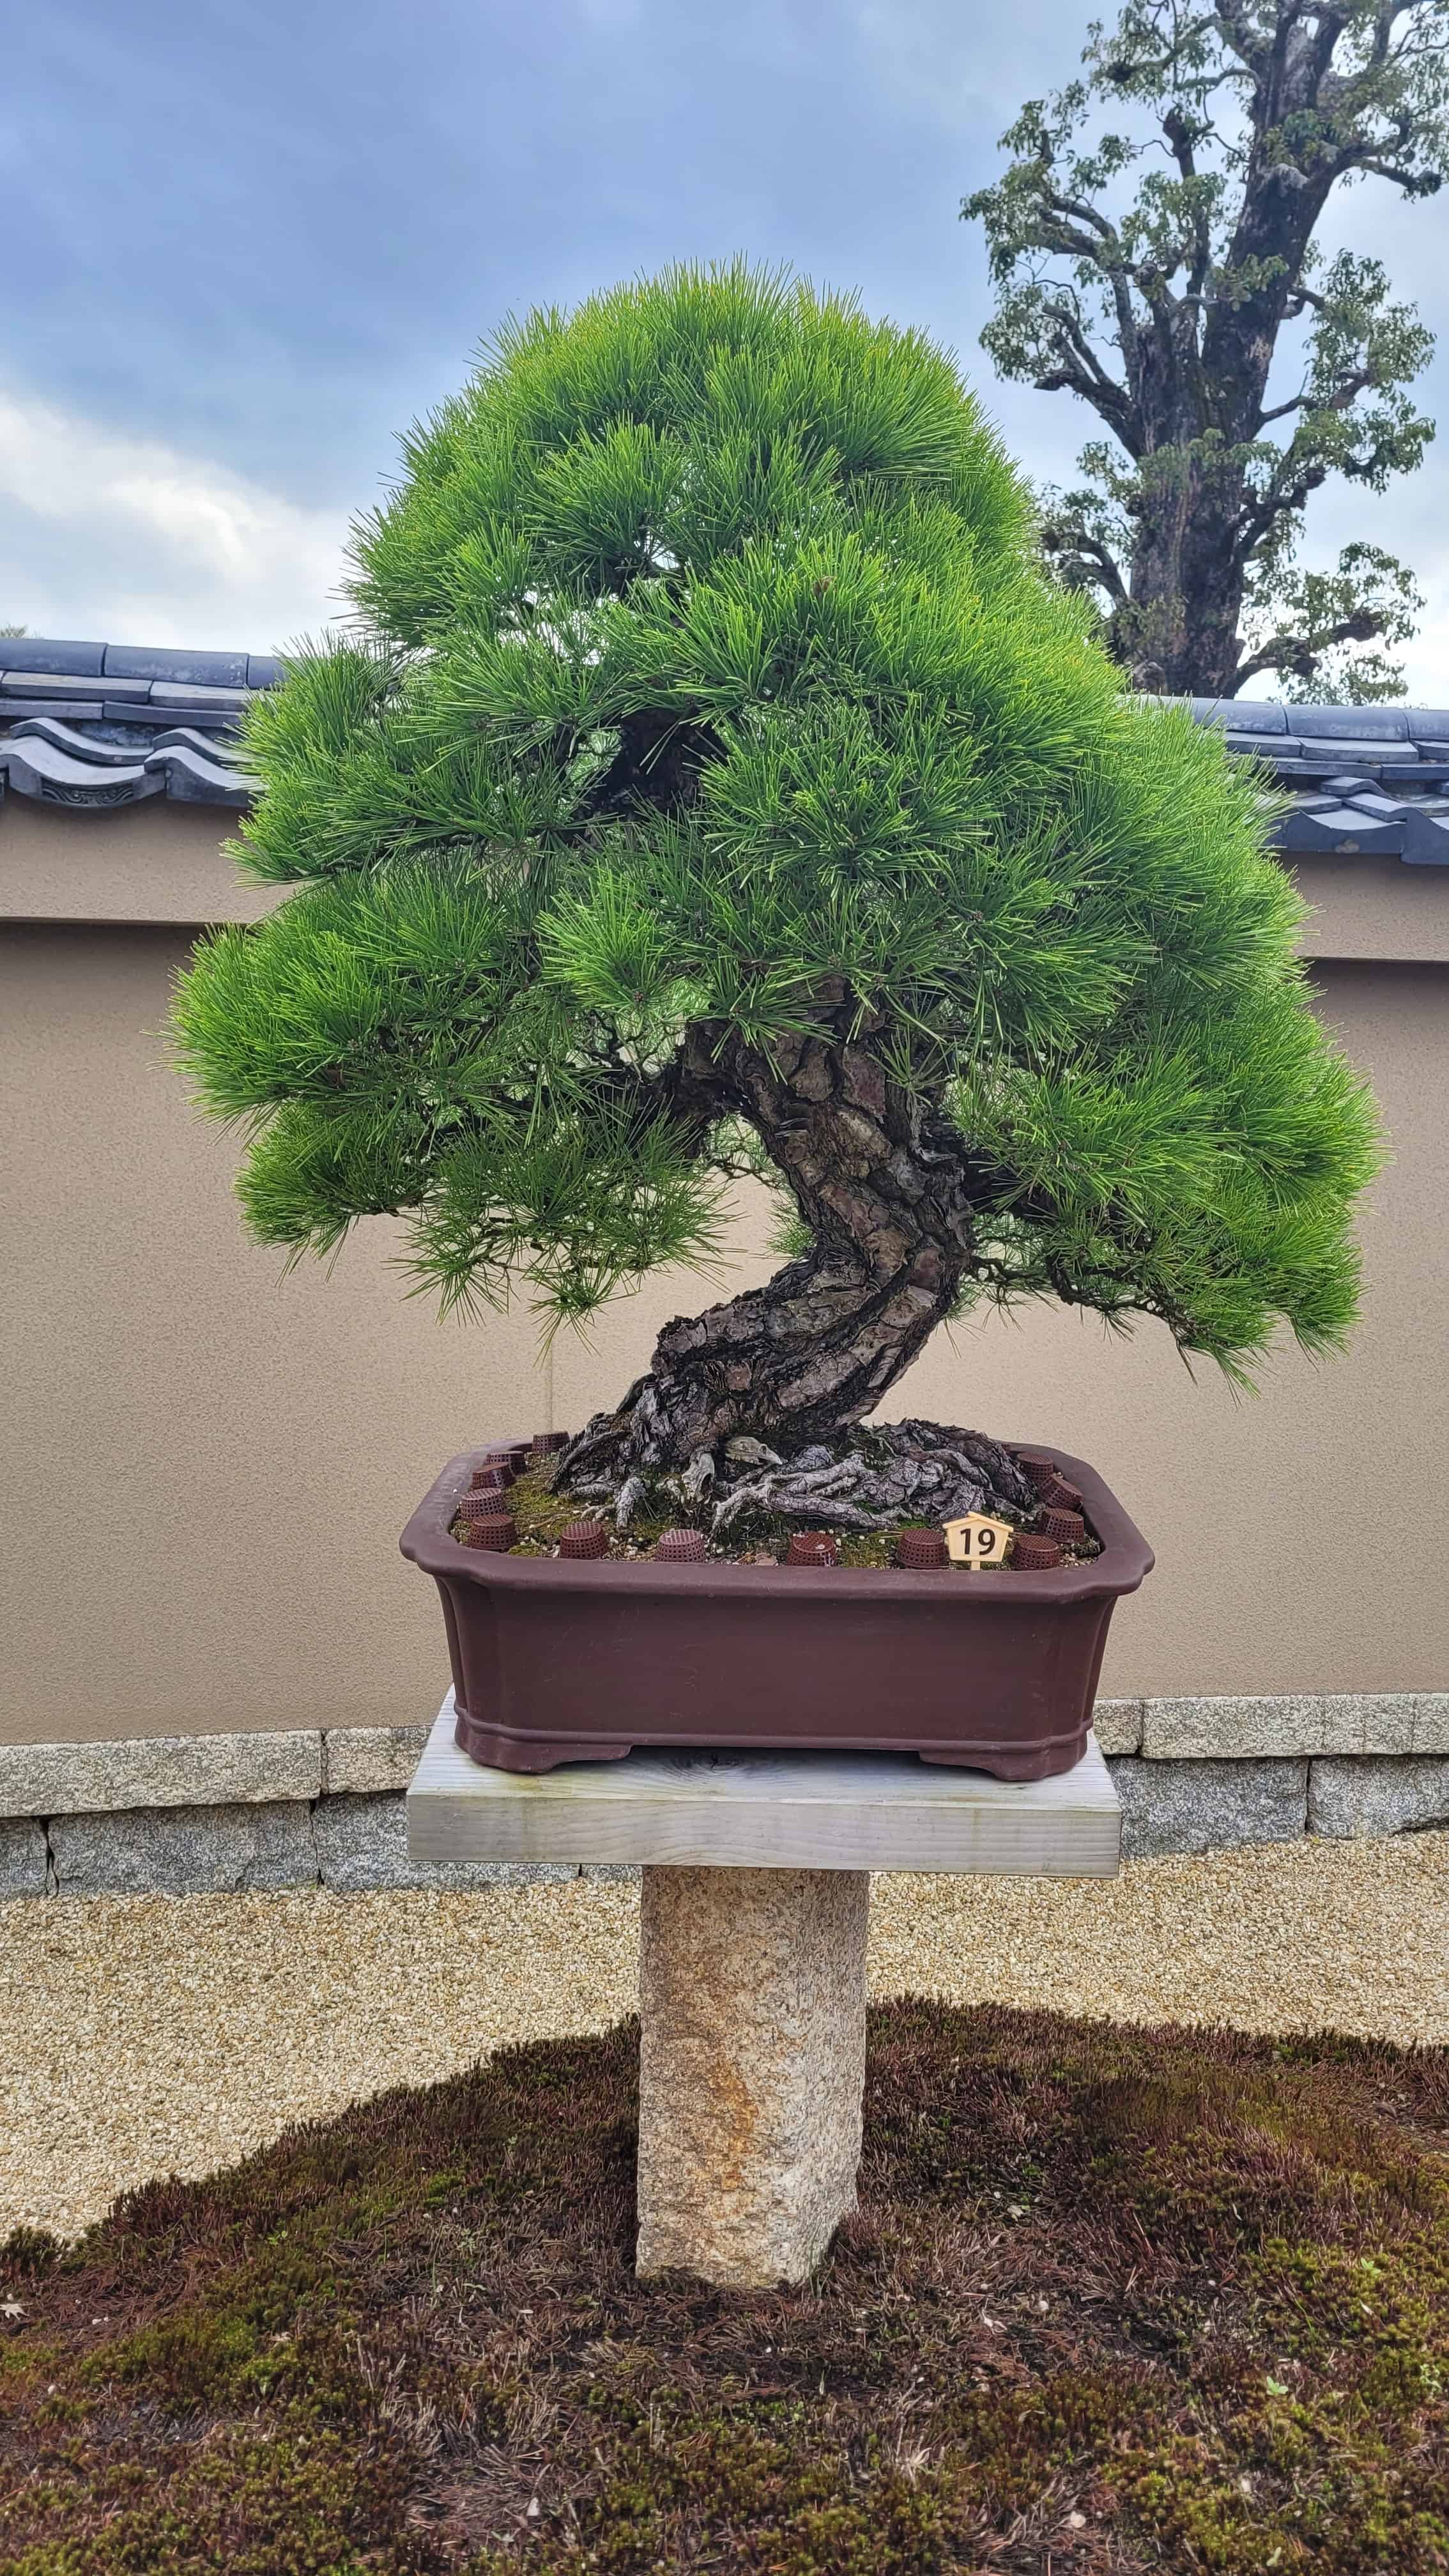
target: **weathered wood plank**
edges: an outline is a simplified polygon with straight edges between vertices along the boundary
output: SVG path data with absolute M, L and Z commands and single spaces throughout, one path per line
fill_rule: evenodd
M 433 1729 L 408 1795 L 409 1849 L 415 1860 L 577 1861 L 747 1868 L 879 1870 L 1088 1877 L 1114 1877 L 1119 1863 L 1121 1808 L 1095 1739 L 1073 1772 L 1045 1781 L 1015 1784 L 894 1755 L 633 1753 L 620 1762 L 568 1765 L 538 1776 L 481 1768 L 454 1745 L 451 1693 Z

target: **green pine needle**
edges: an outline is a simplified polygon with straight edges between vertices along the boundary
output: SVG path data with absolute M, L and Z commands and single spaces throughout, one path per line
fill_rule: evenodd
M 464 1312 L 526 1290 L 551 1317 L 577 1321 L 663 1265 L 720 1259 L 720 1190 L 740 1169 L 773 1170 L 740 1117 L 705 1114 L 679 1073 L 732 1032 L 765 1052 L 817 1026 L 821 985 L 837 978 L 890 1079 L 952 1119 L 983 1178 L 980 1235 L 961 1301 L 1053 1296 L 1095 1308 L 1112 1327 L 1144 1312 L 1240 1377 L 1283 1319 L 1310 1350 L 1342 1340 L 1357 1298 L 1349 1219 L 1378 1154 L 1367 1093 L 1315 1024 L 1294 950 L 1299 906 L 1265 843 L 1271 815 L 1257 779 L 1181 709 L 1126 702 L 1079 609 L 1035 571 L 1026 491 L 945 354 L 782 273 L 688 268 L 505 326 L 462 392 L 407 438 L 400 486 L 355 532 L 356 634 L 300 647 L 248 719 L 248 752 L 265 785 L 237 846 L 254 876 L 296 889 L 265 922 L 205 941 L 176 998 L 176 1045 L 204 1106 L 248 1130 L 243 1206 L 262 1241 L 329 1255 L 360 1216 L 387 1212 L 411 1227 L 415 1284 Z M 787 1195 L 787 1248 L 807 1240 Z

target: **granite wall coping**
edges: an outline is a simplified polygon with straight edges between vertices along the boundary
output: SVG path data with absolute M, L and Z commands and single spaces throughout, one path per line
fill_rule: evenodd
M 303 1801 L 318 1798 L 323 1788 L 323 1737 L 316 1729 L 209 1735 L 175 1735 L 96 1742 L 57 1742 L 0 1747 L 0 1817 L 53 1817 L 156 1808 Z
M 461 1889 L 576 1875 L 573 1865 L 447 1867 L 409 1861 L 403 1798 L 430 1731 L 420 1724 L 0 1747 L 0 1895 L 195 1894 L 312 1886 L 345 1895 L 404 1888 Z M 1449 1826 L 1449 1693 L 1098 1701 L 1094 1727 L 1123 1807 L 1123 1857 L 1144 1858 L 1310 1834 L 1339 1839 Z M 633 1873 L 585 1865 L 584 1877 Z
M 1282 1758 L 1301 1755 L 1388 1756 L 1449 1754 L 1449 1693 L 1299 1694 L 1271 1697 L 1148 1698 L 1144 1701 L 1140 1751 L 1148 1760 Z
M 47 1817 L 138 1808 L 271 1802 L 402 1790 L 407 1786 L 428 1738 L 426 1725 L 405 1724 L 0 1746 L 0 1819 Z M 1445 1693 L 1303 1694 L 1256 1697 L 1191 1697 L 1099 1700 L 1094 1721 L 1099 1747 L 1107 1757 L 1138 1756 L 1149 1762 L 1262 1760 L 1310 1757 L 1449 1757 L 1449 1695 Z

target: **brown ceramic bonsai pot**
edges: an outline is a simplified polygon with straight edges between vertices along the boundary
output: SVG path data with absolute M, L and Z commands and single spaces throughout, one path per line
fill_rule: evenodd
M 477 1448 L 451 1461 L 407 1525 L 401 1550 L 439 1584 L 455 1684 L 457 1743 L 482 1764 L 537 1773 L 576 1759 L 619 1759 L 637 1745 L 720 1749 L 897 1751 L 1022 1781 L 1062 1773 L 1082 1757 L 1113 1605 L 1152 1569 L 1153 1553 L 1103 1481 L 1082 1461 L 1061 1457 L 1102 1548 L 1095 1560 L 1034 1572 L 813 1568 L 726 1562 L 576 1560 L 483 1552 L 460 1545 L 449 1530 L 485 1452 Z

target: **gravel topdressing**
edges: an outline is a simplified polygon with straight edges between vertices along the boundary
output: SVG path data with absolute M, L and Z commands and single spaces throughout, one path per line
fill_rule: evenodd
M 117 2192 L 169 2172 L 198 2177 L 274 2138 L 288 2122 L 332 2113 L 387 2086 L 445 2076 L 506 2041 L 601 2030 L 634 2008 L 637 1894 L 627 1881 L 582 1880 L 467 1895 L 291 1893 L 242 1897 L 45 1899 L 0 1905 L 0 2236 L 20 2221 L 72 2235 L 101 2214 Z M 898 1876 L 875 1882 L 870 1969 L 876 1995 L 917 1991 L 1135 2021 L 1210 2021 L 1271 2033 L 1326 2027 L 1403 2042 L 1449 2043 L 1449 1833 L 1424 1833 L 1378 1842 L 1302 1842 L 1130 1864 L 1115 1884 Z

